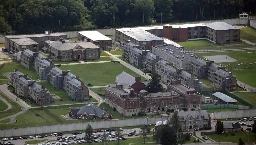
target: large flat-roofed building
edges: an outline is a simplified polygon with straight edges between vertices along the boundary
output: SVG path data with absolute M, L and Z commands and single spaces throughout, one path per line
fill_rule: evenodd
M 64 33 L 48 33 L 48 32 L 45 34 L 41 34 L 23 35 L 9 35 L 5 36 L 5 46 L 7 50 L 11 53 L 15 53 L 26 49 L 29 49 L 36 52 L 43 48 L 45 41 L 49 40 L 54 41 L 61 39 L 67 39 L 67 35 Z
M 94 44 L 99 46 L 101 49 L 106 50 L 111 50 L 112 48 L 112 39 L 104 35 L 97 31 L 81 31 L 79 32 L 78 33 L 78 40 L 81 41 L 85 41 L 94 43 Z
M 207 23 L 189 24 L 173 25 L 166 24 L 163 28 L 163 33 L 164 37 L 169 39 L 172 40 L 179 41 L 183 41 L 199 39 L 206 39 L 212 42 L 219 44 L 231 42 L 240 41 L 240 30 L 237 28 L 224 22 L 215 22 L 211 23 Z
M 142 49 L 147 49 L 151 50 L 152 46 L 162 45 L 164 44 L 164 40 L 161 38 L 154 35 L 149 32 L 145 31 L 144 29 L 136 28 L 122 28 L 120 29 L 116 29 L 115 34 L 115 41 L 122 43 L 125 43 L 129 41 L 134 44 L 137 45 L 141 46 Z
M 18 39 L 10 39 L 10 44 L 9 42 L 10 50 L 8 50 L 12 53 L 14 53 L 28 49 L 32 51 L 37 52 L 39 50 L 39 46 L 38 43 L 33 40 L 29 38 L 22 38 Z

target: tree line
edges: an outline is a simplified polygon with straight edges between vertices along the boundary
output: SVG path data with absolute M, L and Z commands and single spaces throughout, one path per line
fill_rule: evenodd
M 193 21 L 215 19 L 233 18 L 238 16 L 239 13 L 244 12 L 255 14 L 256 12 L 256 0 L 4 0 L 0 2 L 0 33 L 9 34 L 17 34 L 40 33 L 44 32 L 45 30 L 56 31 L 66 31 L 88 29 L 100 28 L 123 27 L 141 25 L 146 25 L 154 23 L 163 23 L 189 21 Z

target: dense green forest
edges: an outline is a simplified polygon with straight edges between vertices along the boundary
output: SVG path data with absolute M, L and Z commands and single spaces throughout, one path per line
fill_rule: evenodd
M 237 17 L 239 13 L 244 12 L 255 14 L 256 12 L 256 0 L 0 0 L 0 33 L 7 34 L 17 34 L 40 33 L 44 32 L 46 29 L 54 32 L 59 31 L 66 31 L 87 29 L 100 28 L 105 28 L 129 26 L 142 25 L 146 25 L 154 23 L 166 23 L 176 21 L 193 21 L 215 19 L 220 19 Z

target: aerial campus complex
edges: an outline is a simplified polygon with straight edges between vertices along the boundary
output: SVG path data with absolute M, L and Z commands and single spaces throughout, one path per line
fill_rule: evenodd
M 181 45 L 175 42 L 194 40 L 206 40 L 213 44 L 228 44 L 240 41 L 240 29 L 224 22 L 211 22 L 209 23 L 181 24 L 143 27 L 123 28 L 119 28 L 114 30 L 113 40 L 97 31 L 83 31 L 77 32 L 77 40 L 71 41 L 65 33 L 51 33 L 47 31 L 45 34 L 21 35 L 9 35 L 5 36 L 5 48 L 14 61 L 21 65 L 28 70 L 35 71 L 38 79 L 33 79 L 21 70 L 17 69 L 10 72 L 10 81 L 9 85 L 14 88 L 13 93 L 18 97 L 27 98 L 32 102 L 42 107 L 46 107 L 52 105 L 56 99 L 62 97 L 54 94 L 50 91 L 59 90 L 64 91 L 72 102 L 69 104 L 64 104 L 69 107 L 62 119 L 70 121 L 79 120 L 110 120 L 116 118 L 110 112 L 116 111 L 122 117 L 131 117 L 153 115 L 172 115 L 177 110 L 182 131 L 195 130 L 211 129 L 211 116 L 206 110 L 202 110 L 202 106 L 209 104 L 219 105 L 217 104 L 237 105 L 239 101 L 221 90 L 232 91 L 237 90 L 238 79 L 228 69 L 212 60 L 200 57 L 190 51 L 188 51 Z M 111 55 L 111 60 L 106 59 L 108 62 L 125 66 L 130 65 L 136 69 L 143 72 L 141 76 L 135 76 L 127 71 L 123 71 L 115 76 L 115 79 L 110 83 L 104 86 L 93 86 L 84 79 L 81 79 L 81 73 L 78 75 L 71 70 L 66 70 L 61 66 L 84 65 L 92 63 L 104 65 L 105 62 L 99 60 L 108 56 L 102 56 L 102 52 L 108 54 L 112 49 L 113 45 L 124 53 L 120 56 Z M 148 89 L 153 75 L 159 76 L 160 83 L 163 88 L 161 91 L 152 93 Z M 215 92 L 209 90 L 209 97 L 201 93 L 207 85 L 200 80 L 206 80 L 210 82 L 214 85 Z M 229 126 L 238 131 L 240 127 L 230 123 L 225 125 Z M 89 98 L 94 98 L 99 103 L 98 107 L 95 102 L 88 103 Z M 100 107 L 101 102 L 112 108 L 111 111 L 105 106 Z M 150 73 L 152 76 L 148 79 L 142 78 Z M 99 88 L 103 87 L 103 91 L 98 89 L 101 93 L 96 92 L 92 93 Z M 80 107 L 71 107 L 77 103 Z M 50 83 L 50 88 L 43 86 Z M 240 105 L 246 109 L 250 107 Z M 160 124 L 163 124 L 163 119 Z

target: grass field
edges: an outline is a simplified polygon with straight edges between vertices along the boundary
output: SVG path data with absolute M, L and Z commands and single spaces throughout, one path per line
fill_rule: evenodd
M 91 90 L 103 98 L 105 97 L 105 88 L 90 88 L 90 90 Z
M 26 141 L 25 144 L 36 144 L 41 143 L 47 141 L 47 139 L 44 139 L 40 140 L 34 140 Z
M 253 133 L 241 132 L 237 132 L 236 131 L 235 136 L 231 136 L 231 134 L 225 135 L 227 134 L 216 134 L 208 135 L 209 137 L 217 142 L 219 141 L 222 142 L 227 142 L 238 143 L 240 137 L 244 142 L 248 143 L 250 142 L 254 142 L 256 141 L 255 139 L 255 135 Z
M 70 65 L 64 65 L 60 67 L 63 70 L 71 70 L 72 73 L 78 76 L 83 80 L 85 84 L 91 84 L 95 86 L 102 86 L 107 85 L 111 83 L 114 83 L 115 81 L 116 76 L 120 74 L 123 70 L 124 71 L 134 76 L 138 76 L 138 75 L 129 69 L 122 65 L 118 63 L 108 62 L 110 63 L 94 64 L 88 64 Z
M 108 52 L 112 53 L 110 54 L 117 55 L 123 55 L 124 51 L 122 50 L 112 50 Z
M 1 100 L 0 101 L 0 111 L 3 111 L 8 108 L 8 105 Z
M 202 58 L 205 56 L 223 55 L 227 55 L 237 60 L 236 62 L 228 63 L 219 63 L 222 64 L 224 66 L 236 76 L 238 80 L 239 80 L 245 83 L 254 87 L 256 87 L 256 79 L 254 76 L 256 73 L 256 61 L 255 52 L 253 51 L 228 51 L 226 52 L 220 52 L 202 53 L 196 53 L 196 55 Z
M 8 117 L 8 116 L 12 115 L 21 111 L 21 106 L 15 102 L 14 102 L 4 95 L 5 94 L 0 93 L 0 96 L 6 100 L 6 101 L 12 105 L 12 108 L 11 109 L 4 112 L 1 112 L 0 114 L 0 118 Z
M 216 44 L 211 42 L 207 40 L 189 40 L 191 41 L 181 42 L 177 42 L 182 46 L 183 46 L 185 50 L 195 50 L 193 51 L 200 50 L 215 50 L 232 49 L 238 49 L 252 47 L 252 46 L 243 42 L 236 42 L 228 44 Z
M 255 107 L 256 107 L 256 100 L 255 102 L 256 98 L 256 93 L 254 92 L 234 92 L 232 93 L 238 96 L 246 101 L 250 103 Z
M 8 119 L 1 120 L 0 123 L 1 124 L 5 124 L 10 122 L 11 121 L 8 117 Z
M 255 29 L 251 27 L 243 27 L 245 28 L 241 28 L 240 31 L 240 35 L 241 39 L 244 39 L 249 41 L 252 42 L 256 43 L 256 29 Z
M 38 78 L 37 74 L 35 70 L 30 70 L 26 68 L 20 64 L 15 62 L 8 62 L 10 63 L 6 63 L 4 67 L 0 70 L 0 74 L 2 74 L 8 72 L 12 72 L 16 69 L 17 69 L 21 72 L 25 74 L 28 74 L 28 77 L 32 78 L 33 80 L 37 80 Z

